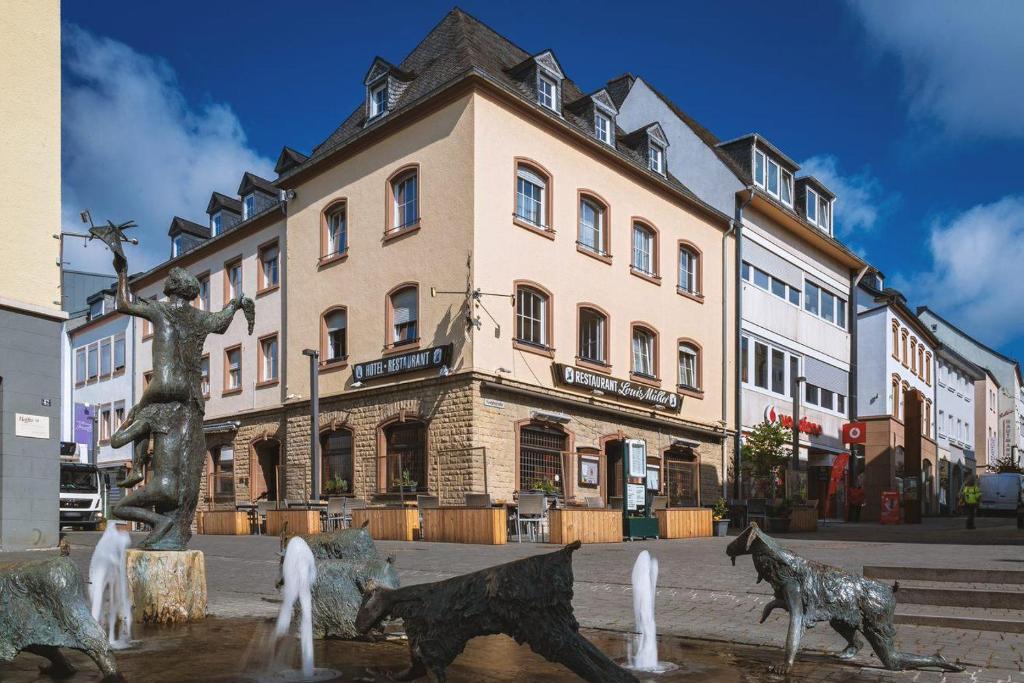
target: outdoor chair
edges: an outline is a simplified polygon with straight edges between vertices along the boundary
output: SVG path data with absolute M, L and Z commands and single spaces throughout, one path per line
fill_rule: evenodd
M 661 510 L 667 510 L 668 506 L 668 496 L 654 496 L 653 499 L 652 508 L 654 511 Z
M 543 527 L 547 520 L 547 503 L 546 496 L 542 494 L 520 494 L 518 502 L 518 512 L 516 520 L 518 542 L 522 543 L 523 535 L 523 527 L 526 526 L 530 534 L 531 542 L 535 539 L 533 527 L 536 527 L 537 535 L 543 541 Z
M 263 531 L 266 527 L 267 512 L 270 510 L 275 509 L 276 501 L 265 500 L 261 500 L 256 503 L 255 520 L 255 526 L 258 535 L 262 535 Z
M 747 525 L 751 522 L 758 522 L 760 528 L 766 528 L 767 506 L 767 501 L 763 498 L 752 498 L 748 500 L 747 511 Z
M 342 526 L 345 528 L 350 528 L 352 523 L 352 510 L 367 508 L 367 503 L 365 500 L 357 498 L 344 498 L 344 509 L 342 521 Z
M 465 493 L 465 507 L 472 508 L 487 508 L 491 507 L 491 499 L 489 494 L 485 493 Z
M 326 526 L 325 531 L 338 529 L 343 523 L 345 515 L 345 500 L 341 497 L 330 497 L 328 500 L 326 514 Z
M 586 507 L 590 509 L 604 509 L 605 505 L 604 500 L 600 496 L 596 497 L 586 497 L 585 500 Z

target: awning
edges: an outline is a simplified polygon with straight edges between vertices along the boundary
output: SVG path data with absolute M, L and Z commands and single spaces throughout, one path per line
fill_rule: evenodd
M 225 421 L 209 423 L 204 425 L 203 430 L 205 434 L 210 434 L 229 433 L 236 432 L 240 426 L 240 421 L 234 420 L 236 421 Z

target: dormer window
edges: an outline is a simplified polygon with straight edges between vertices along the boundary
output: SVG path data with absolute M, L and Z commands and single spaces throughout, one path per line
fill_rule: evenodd
M 817 224 L 818 220 L 818 194 L 808 187 L 806 191 L 806 217 L 809 222 Z
M 250 218 L 256 213 L 255 195 L 251 193 L 243 197 L 243 220 Z
M 609 118 L 600 112 L 595 111 L 594 116 L 594 133 L 596 138 L 603 143 L 612 145 L 611 134 L 611 122 Z
M 385 114 L 387 110 L 387 83 L 385 82 L 372 88 L 370 92 L 370 117 L 373 118 Z
M 222 216 L 220 212 L 215 212 L 211 217 L 210 222 L 211 232 L 212 236 L 216 236 L 220 234 L 222 230 Z
M 793 177 L 791 173 L 783 169 L 781 172 L 781 201 L 788 206 L 792 206 L 793 200 Z
M 830 232 L 830 204 L 823 198 L 819 197 L 818 224 L 821 228 L 827 232 Z
M 179 234 L 172 238 L 172 257 L 177 257 L 187 250 L 190 245 L 186 235 Z
M 552 110 L 557 111 L 557 85 L 555 81 L 546 75 L 538 74 L 537 83 L 537 100 L 539 104 Z
M 649 169 L 657 173 L 664 175 L 664 149 L 659 145 L 651 142 L 648 147 L 648 155 Z
M 765 172 L 766 158 L 764 154 L 758 150 L 754 150 L 754 182 L 764 188 L 765 184 Z
M 767 177 L 766 188 L 769 193 L 777 197 L 779 196 L 779 173 L 780 167 L 776 162 L 769 158 L 767 162 Z

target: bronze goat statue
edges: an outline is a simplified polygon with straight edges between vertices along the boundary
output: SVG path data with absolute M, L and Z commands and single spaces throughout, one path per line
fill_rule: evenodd
M 725 548 L 734 566 L 737 556 L 750 554 L 758 574 L 758 582 L 765 580 L 774 588 L 774 598 L 765 607 L 760 620 L 763 624 L 774 608 L 781 608 L 789 612 L 785 662 L 779 673 L 787 673 L 792 669 L 804 629 L 813 627 L 818 621 L 826 621 L 847 641 L 847 647 L 838 655 L 842 659 L 852 659 L 864 645 L 857 632 L 863 634 L 886 669 L 895 670 L 935 668 L 951 672 L 964 671 L 962 666 L 947 662 L 941 655 L 921 656 L 901 652 L 896 649 L 893 619 L 896 603 L 894 595 L 896 588 L 837 568 L 808 560 L 779 545 L 776 541 L 759 529 L 756 523 L 752 523 Z

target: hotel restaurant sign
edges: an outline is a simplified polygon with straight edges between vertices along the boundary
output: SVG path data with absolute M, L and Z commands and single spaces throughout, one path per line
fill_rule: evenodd
M 681 409 L 682 398 L 679 394 L 640 383 L 614 378 L 556 362 L 553 366 L 557 381 L 566 386 L 601 392 L 634 402 L 646 404 L 662 410 L 677 412 Z
M 387 356 L 376 360 L 355 364 L 353 368 L 353 376 L 355 381 L 362 382 L 418 371 L 446 366 L 450 361 L 452 349 L 452 344 L 441 346 L 414 350 L 404 353 Z

